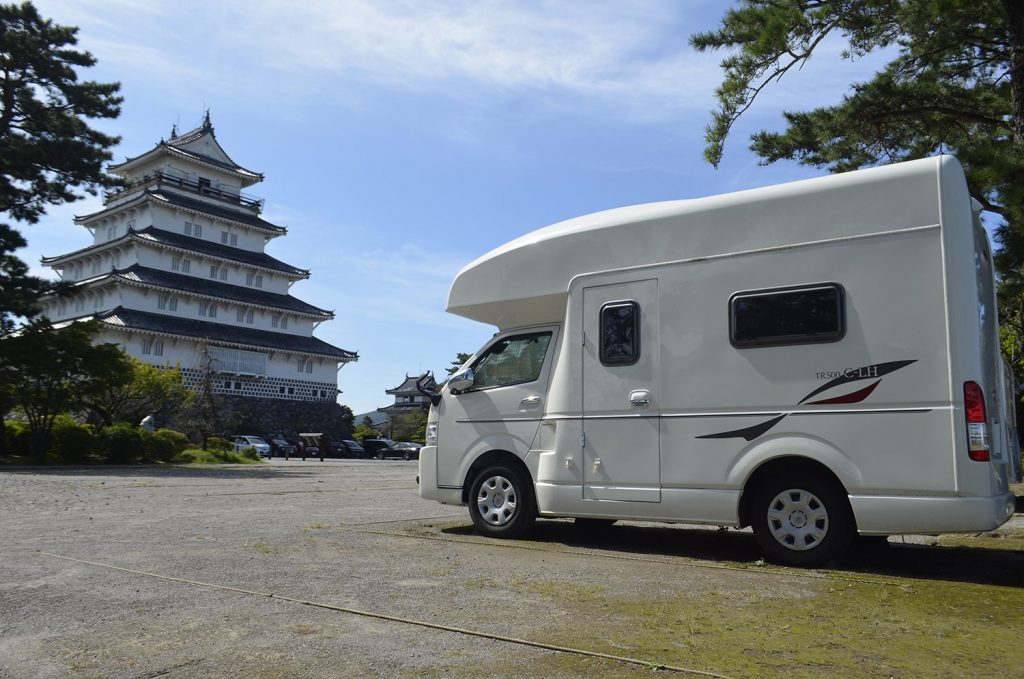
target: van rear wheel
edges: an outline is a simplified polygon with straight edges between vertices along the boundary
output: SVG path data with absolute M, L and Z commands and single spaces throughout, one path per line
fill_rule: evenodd
M 513 467 L 502 464 L 487 465 L 475 476 L 470 488 L 469 503 L 469 511 L 477 531 L 485 536 L 503 538 L 514 538 L 521 537 L 531 528 L 536 516 L 535 505 L 531 486 L 523 473 Z
M 814 473 L 800 473 L 767 480 L 754 489 L 752 523 L 755 539 L 769 560 L 780 564 L 803 567 L 821 566 L 843 555 L 848 550 L 855 532 L 851 510 L 843 489 L 836 483 Z

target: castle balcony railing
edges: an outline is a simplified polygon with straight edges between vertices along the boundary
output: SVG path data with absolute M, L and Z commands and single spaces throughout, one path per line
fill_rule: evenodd
M 258 214 L 262 211 L 264 199 L 238 191 L 229 191 L 213 187 L 205 180 L 201 179 L 197 181 L 175 176 L 160 171 L 156 171 L 146 175 L 118 190 L 106 192 L 104 196 L 106 201 L 117 199 L 141 188 L 168 186 L 188 192 L 216 199 L 223 202 L 253 210 Z

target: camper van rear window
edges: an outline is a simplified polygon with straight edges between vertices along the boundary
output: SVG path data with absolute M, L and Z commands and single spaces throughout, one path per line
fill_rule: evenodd
M 839 341 L 845 333 L 844 290 L 837 284 L 820 284 L 812 286 L 736 293 L 730 300 L 730 339 L 734 347 L 741 348 Z
M 602 306 L 600 316 L 600 360 L 603 365 L 629 365 L 637 362 L 640 356 L 639 305 L 635 302 L 616 302 Z

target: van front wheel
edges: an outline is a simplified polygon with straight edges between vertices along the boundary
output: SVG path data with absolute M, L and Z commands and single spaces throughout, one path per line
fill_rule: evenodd
M 486 536 L 504 538 L 516 538 L 522 536 L 531 528 L 536 514 L 531 486 L 520 471 L 512 467 L 500 464 L 486 466 L 475 476 L 470 489 L 469 504 L 470 515 L 478 532 Z
M 752 525 L 755 538 L 769 560 L 786 565 L 805 567 L 821 566 L 843 555 L 850 546 L 854 533 L 852 513 L 842 488 L 819 475 L 806 473 L 768 480 L 754 490 Z

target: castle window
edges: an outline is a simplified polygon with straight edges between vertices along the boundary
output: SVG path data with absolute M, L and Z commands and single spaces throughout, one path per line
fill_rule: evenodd
M 153 343 L 153 354 L 159 356 L 163 355 L 164 346 L 163 341 L 158 340 Z
M 153 339 L 145 339 L 141 341 L 142 349 L 142 353 L 148 355 L 153 353 Z
M 181 256 L 174 256 L 171 260 L 171 265 L 172 271 L 179 271 L 181 268 Z
M 191 236 L 193 229 L 193 223 L 186 221 L 184 224 L 184 235 Z
M 185 259 L 182 263 L 182 270 L 185 274 L 190 272 L 191 261 L 187 259 Z

